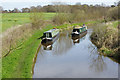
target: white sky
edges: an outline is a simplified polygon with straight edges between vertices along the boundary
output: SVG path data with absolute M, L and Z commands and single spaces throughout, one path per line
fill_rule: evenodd
M 60 2 L 64 2 L 70 4 L 75 4 L 76 2 L 80 2 L 82 4 L 91 4 L 96 5 L 94 4 L 99 4 L 103 3 L 107 5 L 111 5 L 115 3 L 113 2 L 117 2 L 119 0 L 0 0 L 1 4 L 4 10 L 5 9 L 12 9 L 16 8 L 21 9 L 21 8 L 33 6 L 42 5 L 42 6 L 45 5 L 51 4 L 53 2 L 57 2 L 55 1 Z

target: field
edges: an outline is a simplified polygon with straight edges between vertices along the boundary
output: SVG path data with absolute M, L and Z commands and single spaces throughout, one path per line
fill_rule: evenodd
M 32 21 L 30 19 L 31 13 L 6 13 L 2 14 L 2 31 L 0 31 L 0 33 L 6 31 L 7 29 L 17 25 L 26 24 L 24 23 L 29 23 Z M 47 20 L 51 19 L 55 14 L 56 13 L 43 13 L 44 19 Z

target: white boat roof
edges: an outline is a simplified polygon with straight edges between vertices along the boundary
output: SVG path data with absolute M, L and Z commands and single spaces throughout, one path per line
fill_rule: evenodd
M 57 29 L 52 29 L 43 33 L 53 32 L 53 31 Z
M 76 29 L 83 28 L 81 26 L 75 26 L 74 29 Z

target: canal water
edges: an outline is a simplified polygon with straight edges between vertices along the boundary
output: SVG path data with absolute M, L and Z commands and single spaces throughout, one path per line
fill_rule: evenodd
M 61 32 L 59 38 L 51 45 L 47 46 L 49 47 L 42 46 L 38 54 L 35 65 L 34 70 L 33 78 L 118 78 L 118 63 L 115 62 L 110 59 L 110 58 L 99 55 L 99 51 L 98 53 L 97 48 L 90 40 L 90 36 L 92 31 L 92 29 L 88 29 L 88 31 L 86 35 L 81 38 L 79 38 L 75 40 L 72 39 L 70 34 L 71 32 L 71 30 L 67 31 L 63 31 L 62 34 Z

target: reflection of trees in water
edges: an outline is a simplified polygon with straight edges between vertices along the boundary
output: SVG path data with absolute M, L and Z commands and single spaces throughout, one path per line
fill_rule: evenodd
M 107 66 L 103 59 L 102 55 L 99 55 L 96 47 L 91 44 L 89 47 L 91 55 L 90 53 L 90 68 L 96 72 L 103 72 L 107 67 Z M 91 46 L 91 47 L 90 48 L 90 46 Z
M 82 42 L 83 40 L 85 40 L 85 36 L 84 37 L 79 37 L 75 39 L 75 40 L 73 39 L 73 42 L 75 46 L 76 43 L 79 43 Z M 77 39 L 78 39 L 78 40 Z M 76 41 L 77 40 L 77 41 Z
M 90 68 L 95 70 L 97 72 L 103 72 L 106 68 L 106 64 L 103 59 L 101 55 L 99 55 L 95 58 L 92 58 L 90 66 Z
M 84 39 L 85 41 L 86 36 L 84 35 L 85 36 L 80 37 L 80 41 L 81 43 Z
M 55 43 L 53 48 L 54 48 L 52 52 L 52 53 L 56 55 L 60 55 L 65 53 L 71 48 L 73 44 L 71 38 L 67 35 L 70 33 L 64 32 L 60 34 L 59 38 L 56 43 Z

